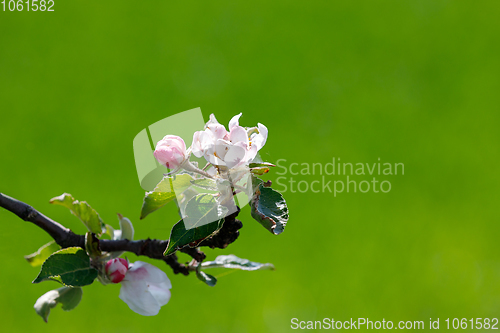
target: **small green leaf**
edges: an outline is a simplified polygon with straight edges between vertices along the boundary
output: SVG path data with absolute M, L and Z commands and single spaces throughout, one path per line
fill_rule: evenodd
M 187 245 L 194 247 L 202 241 L 216 232 L 222 227 L 224 219 L 220 217 L 227 213 L 227 208 L 218 205 L 214 196 L 209 194 L 200 194 L 190 199 L 186 206 L 186 214 L 189 218 L 189 225 L 192 228 L 186 229 L 184 220 L 180 221 L 173 226 L 171 232 L 168 246 L 164 254 L 166 256 Z
M 251 213 L 252 217 L 265 227 L 268 230 L 274 234 L 277 235 L 283 232 L 289 217 L 286 203 L 283 197 L 280 193 L 269 187 L 265 187 L 262 182 L 257 189 L 251 203 Z
M 85 248 L 88 255 L 92 258 L 96 258 L 101 257 L 102 253 L 99 246 L 99 239 L 90 231 L 86 233 L 85 238 Z
M 143 202 L 140 219 L 144 219 L 149 214 L 159 209 L 176 198 L 176 193 L 180 194 L 192 185 L 190 180 L 193 180 L 192 176 L 188 174 L 181 174 L 172 177 L 166 176 L 160 181 L 154 190 L 150 192 L 146 192 Z
M 258 175 L 262 175 L 268 173 L 270 169 L 268 168 L 270 167 L 254 167 L 256 168 L 251 168 L 250 171 L 253 174 Z
M 208 178 L 201 178 L 199 179 L 195 179 L 191 181 L 192 184 L 200 188 L 205 189 L 211 191 L 217 192 L 218 190 L 217 184 L 215 180 Z
M 107 224 L 105 224 L 105 231 L 101 238 L 102 239 L 114 239 L 115 231 L 115 230 L 111 225 Z
M 60 302 L 64 311 L 69 311 L 73 309 L 80 303 L 82 296 L 83 292 L 81 288 L 63 287 L 55 290 L 50 291 L 39 297 L 34 306 L 36 313 L 42 317 L 45 322 L 47 322 L 50 311 L 53 308 Z
M 39 248 L 36 252 L 31 254 L 24 257 L 30 264 L 31 266 L 36 267 L 41 266 L 46 259 L 54 252 L 60 250 L 60 246 L 54 241 L 52 241 L 48 243 Z
M 275 269 L 273 265 L 269 263 L 261 263 L 249 261 L 248 259 L 242 259 L 234 255 L 220 255 L 213 261 L 207 261 L 202 263 L 201 266 L 203 268 L 220 268 L 239 269 L 248 271 L 261 270 L 273 270 Z
M 216 285 L 217 281 L 217 279 L 213 276 L 202 271 L 197 269 L 196 274 L 197 278 L 207 284 L 207 285 L 212 287 Z
M 82 296 L 83 292 L 82 288 L 78 287 L 63 287 L 61 288 L 66 288 L 67 292 L 63 293 L 60 293 L 59 301 L 62 305 L 62 309 L 65 311 L 69 311 L 73 309 L 80 303 Z
M 249 168 L 266 167 L 275 167 L 277 166 L 271 163 L 265 162 L 258 162 L 256 163 L 251 163 L 249 164 Z
M 58 251 L 52 254 L 43 264 L 39 274 L 33 283 L 38 283 L 43 281 L 60 277 L 61 282 L 67 286 L 78 287 L 91 284 L 98 275 L 98 271 L 94 268 L 90 266 L 90 258 L 82 248 L 76 247 L 70 247 Z
M 60 196 L 52 198 L 49 203 L 57 204 L 65 207 L 69 209 L 76 216 L 77 216 L 88 229 L 90 231 L 100 236 L 102 233 L 104 228 L 104 224 L 98 213 L 85 201 L 81 202 L 74 199 L 69 193 L 65 193 Z

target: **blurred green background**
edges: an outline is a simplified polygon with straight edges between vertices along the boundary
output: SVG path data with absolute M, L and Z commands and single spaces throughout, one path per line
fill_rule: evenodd
M 22 258 L 50 240 L 44 232 L 0 208 L 2 231 L 0 242 L 0 314 L 3 332 L 48 331 L 97 332 L 192 331 L 215 332 L 289 332 L 291 319 L 313 320 L 367 317 L 373 320 L 421 320 L 455 318 L 498 317 L 500 310 L 499 196 L 500 26 L 500 3 L 495 1 L 463 2 L 441 1 L 209 1 L 55 1 L 54 12 L 0 12 L 0 191 L 26 202 L 80 234 L 85 229 L 65 208 L 49 205 L 48 200 L 67 191 L 80 200 L 87 200 L 106 222 L 118 227 L 117 211 L 133 220 L 137 237 L 167 238 L 177 215 L 174 203 L 142 220 L 138 219 L 144 193 L 136 176 L 132 146 L 133 137 L 149 124 L 182 111 L 200 106 L 206 118 L 213 112 L 224 125 L 236 113 L 243 112 L 240 123 L 246 127 L 261 122 L 269 128 L 269 138 L 261 156 L 269 161 L 329 163 L 334 156 L 351 163 L 405 163 L 405 176 L 380 176 L 393 184 L 390 193 L 284 193 L 291 214 L 285 233 L 275 237 L 250 217 L 248 206 L 239 215 L 244 224 L 239 240 L 225 250 L 206 250 L 209 259 L 232 253 L 255 261 L 275 263 L 276 271 L 220 273 L 217 287 L 209 288 L 193 276 L 175 276 L 167 266 L 156 262 L 169 276 L 173 285 L 171 300 L 155 318 L 136 315 L 118 298 L 119 286 L 95 284 L 85 288 L 82 303 L 70 313 L 54 308 L 46 325 L 32 308 L 38 296 L 58 286 L 54 283 L 30 284 L 39 272 Z M 320 177 L 299 175 L 293 179 L 311 181 Z M 276 172 L 265 179 L 277 180 Z

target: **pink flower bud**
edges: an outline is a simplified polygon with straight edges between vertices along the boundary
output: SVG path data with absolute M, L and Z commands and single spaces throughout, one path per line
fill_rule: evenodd
M 155 158 L 163 165 L 170 169 L 175 169 L 185 161 L 186 157 L 186 147 L 183 139 L 178 136 L 172 135 L 167 135 L 161 140 L 157 144 L 154 153 Z
M 124 259 L 120 258 L 116 258 L 108 261 L 105 266 L 105 270 L 108 277 L 110 281 L 114 283 L 118 283 L 122 281 L 124 279 L 129 267 L 128 261 Z

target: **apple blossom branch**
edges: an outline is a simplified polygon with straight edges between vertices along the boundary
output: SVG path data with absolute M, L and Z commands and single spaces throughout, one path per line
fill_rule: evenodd
M 63 248 L 72 247 L 80 247 L 85 249 L 85 236 L 76 234 L 69 229 L 39 212 L 30 205 L 1 193 L 0 194 L 0 206 L 16 215 L 23 220 L 35 224 L 50 235 L 58 245 Z M 99 245 L 101 250 L 107 252 L 124 251 L 133 253 L 139 256 L 146 256 L 153 259 L 162 260 L 172 268 L 175 274 L 181 273 L 187 276 L 191 270 L 187 265 L 179 263 L 175 253 L 165 257 L 163 254 L 168 245 L 168 240 L 149 239 L 132 241 L 128 240 L 100 240 Z M 226 217 L 223 226 L 216 235 L 202 241 L 198 246 L 203 246 L 213 248 L 224 248 L 237 239 L 239 235 L 239 230 L 242 226 L 241 221 L 237 220 L 236 217 L 240 211 L 238 207 L 236 212 Z M 201 262 L 206 258 L 205 254 L 196 247 L 192 248 L 186 246 L 179 251 L 189 255 L 197 262 Z

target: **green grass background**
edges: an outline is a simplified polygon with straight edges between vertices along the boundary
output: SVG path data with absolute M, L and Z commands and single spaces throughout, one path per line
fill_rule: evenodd
M 261 154 L 269 161 L 328 163 L 334 156 L 351 163 L 404 162 L 405 176 L 379 177 L 392 181 L 390 193 L 345 193 L 341 194 L 285 193 L 291 216 L 284 234 L 274 237 L 250 217 L 248 206 L 239 215 L 244 224 L 239 240 L 225 250 L 206 250 L 209 259 L 231 253 L 257 261 L 275 263 L 276 271 L 220 273 L 217 287 L 210 288 L 191 276 L 175 276 L 163 263 L 156 263 L 168 273 L 173 285 L 171 302 L 155 317 L 143 317 L 132 312 L 118 297 L 119 286 L 95 284 L 85 288 L 82 303 L 70 313 L 54 308 L 46 325 L 31 308 L 40 295 L 58 286 L 54 283 L 30 284 L 38 272 L 22 259 L 50 239 L 40 230 L 0 208 L 0 313 L 2 332 L 48 331 L 97 332 L 289 332 L 291 317 L 306 320 L 368 318 L 372 320 L 421 320 L 454 318 L 499 317 L 500 311 L 499 195 L 500 27 L 500 3 L 493 1 L 182 1 L 55 1 L 55 12 L 0 12 L 0 191 L 26 202 L 80 234 L 85 228 L 62 207 L 49 205 L 48 200 L 67 191 L 80 200 L 87 200 L 106 222 L 118 227 L 117 211 L 133 220 L 137 237 L 167 238 L 177 215 L 173 204 L 139 221 L 143 193 L 135 172 L 132 138 L 150 124 L 181 111 L 200 106 L 206 118 L 212 112 L 225 125 L 234 114 L 242 112 L 241 125 L 252 126 L 261 121 L 269 128 L 269 139 Z M 319 176 L 297 175 L 293 179 L 313 181 Z M 276 181 L 276 173 L 265 178 Z

